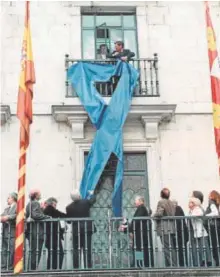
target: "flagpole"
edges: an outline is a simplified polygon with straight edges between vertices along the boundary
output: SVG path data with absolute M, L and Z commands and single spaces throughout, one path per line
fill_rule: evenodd
M 25 136 L 25 131 L 22 125 L 20 127 L 20 145 L 19 166 L 19 170 L 18 191 L 17 209 L 16 226 L 16 235 L 15 246 L 14 267 L 14 273 L 17 274 L 22 272 L 24 267 L 24 241 L 25 243 L 24 236 L 24 219 L 25 197 L 26 175 L 26 156 L 25 141 L 24 143 L 23 139 Z
M 33 85 L 35 82 L 35 75 L 33 59 L 32 50 L 31 37 L 30 26 L 29 1 L 26 1 L 25 14 L 25 25 L 23 41 L 22 46 L 22 50 L 21 69 L 19 87 L 17 109 L 17 116 L 20 121 L 20 145 L 19 166 L 18 189 L 17 213 L 16 220 L 15 248 L 14 263 L 14 273 L 17 274 L 22 272 L 24 268 L 24 249 L 25 241 L 24 226 L 25 212 L 24 214 L 25 206 L 25 197 L 26 175 L 26 152 L 29 145 L 30 137 L 30 125 L 32 122 L 32 107 L 33 89 Z

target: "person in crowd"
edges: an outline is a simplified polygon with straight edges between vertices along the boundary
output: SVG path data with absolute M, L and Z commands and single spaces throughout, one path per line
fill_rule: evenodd
M 160 236 L 162 245 L 163 245 L 164 249 L 165 260 L 165 264 L 167 267 L 172 266 L 176 267 L 177 263 L 177 259 L 175 249 L 175 224 L 174 220 L 168 219 L 165 218 L 168 216 L 172 217 L 175 216 L 175 207 L 173 203 L 169 198 L 170 198 L 170 192 L 168 188 L 164 188 L 161 192 L 160 197 L 161 195 L 161 200 L 159 201 L 157 205 L 157 209 L 154 215 L 154 216 L 158 218 L 156 221 L 156 228 L 158 236 Z
M 200 200 L 201 204 L 203 204 L 204 196 L 202 192 L 200 191 L 193 191 L 192 194 L 192 198 L 196 198 Z
M 107 55 L 107 58 L 119 59 L 123 61 L 127 61 L 128 62 L 131 58 L 135 56 L 135 54 L 128 49 L 125 49 L 124 46 L 124 42 L 122 41 L 116 41 L 115 44 L 115 49 L 111 54 Z
M 182 219 L 176 219 L 175 223 L 176 225 L 176 235 L 175 242 L 178 255 L 178 262 L 180 266 L 187 266 L 187 243 L 189 238 L 187 225 L 185 220 L 184 218 Z M 172 200 L 173 204 L 174 202 L 175 210 L 175 216 L 182 217 L 186 216 L 185 215 L 183 210 L 176 200 Z
M 220 266 L 220 218 L 218 218 L 208 219 L 206 222 L 206 230 L 208 231 L 209 235 L 210 241 L 212 248 L 213 257 L 215 261 L 216 266 Z M 220 206 L 220 194 L 215 190 L 213 190 L 209 195 L 209 204 L 204 214 L 208 217 L 216 216 L 214 217 L 220 216 L 219 208 Z
M 26 233 L 27 238 L 29 241 L 30 256 L 29 257 L 29 266 L 31 270 L 36 270 L 37 267 L 40 261 L 43 243 L 44 243 L 44 231 L 46 227 L 46 225 L 42 222 L 45 218 L 46 219 L 50 218 L 50 216 L 45 215 L 40 205 L 39 201 L 41 198 L 41 194 L 39 190 L 35 189 L 32 189 L 29 194 L 30 200 L 26 207 L 27 230 Z
M 208 234 L 203 224 L 203 219 L 199 217 L 204 216 L 204 210 L 202 209 L 201 202 L 198 198 L 190 198 L 189 203 L 189 216 L 198 217 L 198 218 L 192 218 L 190 221 L 190 247 L 192 251 L 192 256 L 193 266 L 210 266 L 212 265 L 211 258 L 211 254 L 208 239 Z M 203 253 L 203 248 L 205 251 L 205 253 Z
M 78 220 L 72 221 L 72 229 L 73 251 L 73 262 L 74 268 L 79 268 L 80 264 L 81 249 L 83 249 L 84 263 L 84 268 L 91 268 L 92 266 L 91 245 L 92 239 L 92 235 L 95 230 L 93 224 L 92 220 L 89 220 L 90 214 L 90 209 L 95 201 L 95 197 L 89 200 L 87 199 L 81 199 L 80 195 L 78 191 L 73 191 L 71 194 L 72 203 L 67 206 L 66 209 L 67 218 L 77 219 L 78 218 L 87 218 L 87 220 Z
M 47 269 L 62 269 L 62 266 L 64 254 L 62 242 L 64 233 L 64 229 L 61 226 L 60 222 L 56 221 L 52 221 L 54 222 L 47 222 L 46 231 L 46 240 L 45 245 L 48 250 L 47 267 Z M 57 199 L 53 197 L 50 197 L 45 201 L 44 214 L 49 216 L 52 218 L 65 218 L 66 214 L 60 211 L 56 208 L 57 206 Z M 58 259 L 59 261 L 59 266 L 58 263 Z M 59 260 L 58 258 L 59 255 Z
M 136 196 L 135 200 L 135 204 L 136 208 L 137 208 L 133 217 L 134 218 L 129 226 L 126 223 L 120 226 L 119 230 L 122 231 L 132 233 L 133 243 L 134 259 L 136 259 L 136 262 L 134 260 L 132 267 L 136 267 L 136 263 L 138 267 L 153 267 L 154 265 L 153 249 L 152 232 L 152 224 L 151 220 L 147 219 L 134 219 L 137 217 L 148 217 L 151 215 L 150 210 L 147 209 L 144 202 L 144 197 L 140 196 Z M 135 252 L 142 252 L 143 254 L 143 263 L 137 259 L 136 258 Z
M 9 194 L 7 201 L 8 206 L 7 207 L 1 215 L 2 231 L 1 261 L 1 269 L 4 270 L 12 270 L 13 268 L 14 257 L 15 239 L 15 231 L 16 219 L 17 199 L 17 193 L 13 192 Z

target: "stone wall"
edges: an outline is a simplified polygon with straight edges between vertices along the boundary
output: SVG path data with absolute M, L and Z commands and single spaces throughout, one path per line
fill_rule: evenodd
M 164 186 L 168 186 L 172 191 L 172 197 L 177 199 L 187 212 L 187 200 L 193 189 L 200 189 L 207 195 L 211 189 L 219 189 L 219 181 L 217 171 L 217 160 L 215 152 L 211 108 L 211 97 L 206 39 L 205 14 L 203 2 L 118 2 L 118 6 L 136 6 L 139 52 L 141 58 L 151 57 L 155 51 L 159 56 L 159 62 L 160 98 L 137 98 L 133 100 L 133 105 L 140 104 L 177 104 L 176 113 L 171 122 L 160 126 L 159 138 L 156 144 L 146 140 L 142 123 L 126 122 L 124 131 L 125 145 L 129 141 L 128 147 L 129 151 L 135 150 L 137 144 L 144 145 L 143 149 L 151 151 L 148 162 L 149 168 L 149 185 L 152 209 L 155 209 L 160 189 Z M 59 199 L 59 206 L 62 210 L 69 201 L 69 193 L 72 188 L 78 186 L 80 182 L 82 169 L 78 166 L 77 145 L 72 141 L 70 127 L 65 124 L 57 124 L 51 116 L 51 105 L 79 105 L 79 99 L 65 99 L 65 85 L 64 54 L 69 53 L 72 58 L 81 58 L 81 32 L 80 5 L 88 6 L 92 2 L 31 2 L 31 20 L 32 40 L 37 82 L 34 88 L 34 99 L 33 103 L 34 119 L 31 129 L 31 145 L 28 151 L 27 188 L 40 187 L 44 199 L 52 194 Z M 5 199 L 10 191 L 17 189 L 18 167 L 18 158 L 19 122 L 15 116 L 20 66 L 20 56 L 24 25 L 24 2 L 2 2 L 1 26 L 4 26 L 1 38 L 1 104 L 10 105 L 12 116 L 11 120 L 2 128 L 1 183 L 1 208 L 5 206 Z M 220 2 L 210 2 L 212 19 L 220 46 Z M 91 143 L 95 131 L 88 122 L 85 129 L 85 143 Z M 92 3 L 103 9 L 103 5 L 115 7 L 116 2 L 96 2 Z

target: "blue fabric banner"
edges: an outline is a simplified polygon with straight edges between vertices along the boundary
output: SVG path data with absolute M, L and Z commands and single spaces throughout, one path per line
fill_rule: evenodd
M 82 62 L 80 62 L 71 66 L 68 72 L 68 77 L 81 102 L 88 114 L 92 123 L 96 126 L 97 130 L 90 150 L 80 186 L 80 193 L 83 198 L 89 198 L 91 194 L 90 192 L 94 190 L 97 184 L 111 153 L 114 153 L 118 159 L 114 188 L 112 199 L 113 212 L 115 216 L 121 216 L 122 212 L 122 191 L 123 169 L 123 142 L 122 129 L 128 113 L 131 103 L 132 95 L 139 76 L 138 72 L 130 64 L 120 61 L 118 61 L 116 65 L 106 64 L 97 64 Z M 120 76 L 117 86 L 108 106 L 96 89 L 94 85 L 95 82 L 104 82 L 109 80 L 113 76 Z

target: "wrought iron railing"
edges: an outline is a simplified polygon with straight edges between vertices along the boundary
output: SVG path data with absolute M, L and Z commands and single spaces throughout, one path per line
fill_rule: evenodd
M 108 217 L 104 218 L 87 219 L 85 218 L 71 219 L 50 219 L 43 221 L 34 221 L 26 223 L 26 241 L 24 251 L 24 272 L 36 270 L 41 271 L 91 270 L 145 268 L 161 269 L 168 267 L 175 269 L 178 268 L 191 268 L 208 267 L 217 268 L 220 264 L 220 217 L 172 217 L 154 218 L 146 217 L 134 218 L 129 224 L 123 223 L 122 218 L 113 218 Z M 2 270 L 9 271 L 13 269 L 13 256 L 15 229 L 15 225 L 3 225 L 2 232 L 1 264 Z
M 139 71 L 140 75 L 137 85 L 134 91 L 134 97 L 159 97 L 160 95 L 159 91 L 158 70 L 158 55 L 155 53 L 153 58 L 133 59 L 128 62 L 131 64 Z M 118 82 L 118 78 L 114 77 L 107 82 L 99 82 L 95 83 L 96 88 L 99 93 L 103 96 L 107 97 L 111 97 Z M 106 63 L 115 64 L 117 60 L 109 60 L 111 59 L 104 60 L 88 60 L 70 59 L 68 53 L 65 57 L 65 68 L 66 72 L 71 65 L 80 61 L 88 62 L 93 63 Z M 66 77 L 66 83 L 65 81 L 66 91 L 66 97 L 77 97 L 76 93 Z

